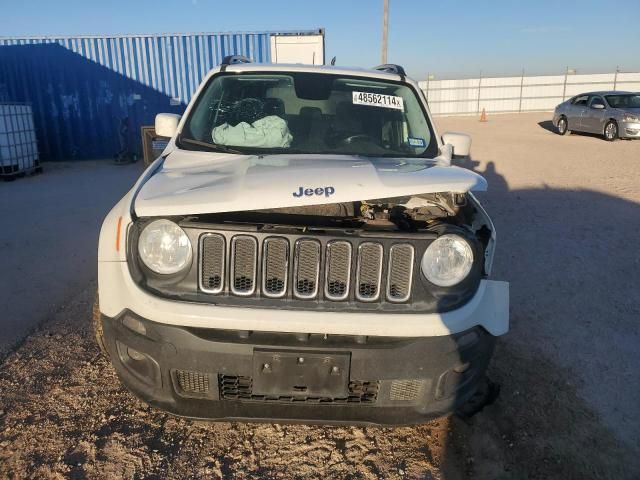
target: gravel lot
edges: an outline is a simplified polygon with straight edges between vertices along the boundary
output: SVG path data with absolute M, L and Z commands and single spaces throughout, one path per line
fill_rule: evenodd
M 1 305 L 33 303 L 34 307 L 8 315 L 5 307 L 0 325 L 38 323 L 34 312 L 49 312 L 39 328 L 4 358 L 0 367 L 0 477 L 5 478 L 347 478 L 469 478 L 533 479 L 640 478 L 640 338 L 640 250 L 640 142 L 620 141 L 611 144 L 586 134 L 561 137 L 549 132 L 548 114 L 493 115 L 486 124 L 464 116 L 436 119 L 440 130 L 466 131 L 474 136 L 473 158 L 460 163 L 485 175 L 491 191 L 481 196 L 498 228 L 498 249 L 494 277 L 511 281 L 512 331 L 500 341 L 489 375 L 503 386 L 498 401 L 467 422 L 451 417 L 420 426 L 394 429 L 294 426 L 191 422 L 150 409 L 120 388 L 112 368 L 99 355 L 89 332 L 95 286 L 95 266 L 69 258 L 81 282 L 71 283 L 67 272 L 59 279 L 52 270 L 48 282 L 67 282 L 69 289 L 55 294 L 12 297 L 15 293 L 0 290 Z M 85 187 L 45 173 L 38 189 L 65 183 L 71 205 L 86 197 Z M 123 189 L 136 171 L 98 165 L 69 167 L 69 174 L 83 168 L 95 168 L 97 177 L 118 172 Z M 61 239 L 71 223 L 55 221 L 57 209 L 48 208 L 48 227 Z M 12 255 L 28 257 L 34 246 L 14 242 Z M 40 223 L 22 220 L 17 226 L 22 236 L 37 229 Z M 22 279 L 20 269 L 2 271 L 8 286 Z M 89 228 L 96 228 L 105 212 L 96 204 Z M 24 218 L 38 218 L 40 205 L 33 203 Z M 95 243 L 78 246 L 80 252 L 95 251 Z M 0 185 L 0 196 L 6 195 L 6 185 Z

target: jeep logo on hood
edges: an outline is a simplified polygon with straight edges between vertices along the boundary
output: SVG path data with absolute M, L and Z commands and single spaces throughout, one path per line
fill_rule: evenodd
M 297 192 L 292 193 L 293 196 L 299 198 L 303 196 L 320 196 L 324 195 L 325 197 L 329 197 L 335 193 L 335 189 L 333 186 L 329 186 L 312 188 L 308 187 L 300 186 Z

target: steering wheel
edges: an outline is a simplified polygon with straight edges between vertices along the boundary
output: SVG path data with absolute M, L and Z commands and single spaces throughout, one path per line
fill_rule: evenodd
M 351 145 L 357 142 L 363 141 L 367 141 L 367 142 L 376 144 L 375 140 L 372 136 L 365 134 L 354 134 L 356 135 L 351 135 L 344 138 L 340 140 L 341 144 Z

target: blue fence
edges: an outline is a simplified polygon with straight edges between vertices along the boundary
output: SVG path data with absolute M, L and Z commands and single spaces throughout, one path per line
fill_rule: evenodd
M 259 62 L 270 62 L 270 37 L 281 33 L 271 32 L 251 33 L 162 35 L 19 38 L 0 38 L 0 101 L 32 103 L 41 159 L 49 160 L 97 158 L 111 157 L 126 147 L 139 152 L 140 126 L 153 124 L 154 116 L 160 112 L 181 113 L 205 74 L 227 55 L 240 54 L 248 56 Z M 295 33 L 318 35 L 318 31 Z

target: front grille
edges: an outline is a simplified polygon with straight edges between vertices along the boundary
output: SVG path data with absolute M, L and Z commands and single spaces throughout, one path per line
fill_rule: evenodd
M 257 395 L 252 393 L 252 377 L 225 375 L 222 374 L 218 376 L 219 392 L 220 398 L 224 400 L 236 400 L 270 402 L 297 403 L 330 403 L 340 404 L 351 403 L 372 404 L 376 402 L 379 388 L 379 382 L 375 381 L 350 381 L 348 387 L 348 394 L 344 397 L 327 397 L 296 395 L 277 396 L 273 395 Z
M 267 235 L 226 232 L 208 232 L 200 235 L 199 290 L 207 294 L 274 299 L 284 299 L 301 301 L 320 300 L 330 302 L 372 303 L 381 301 L 396 304 L 410 302 L 413 285 L 416 252 L 416 245 L 407 241 L 396 243 L 388 240 L 328 238 L 314 238 L 279 235 Z

